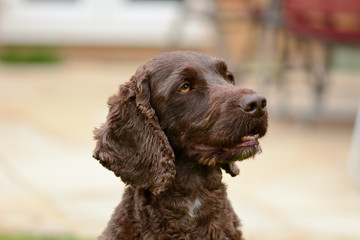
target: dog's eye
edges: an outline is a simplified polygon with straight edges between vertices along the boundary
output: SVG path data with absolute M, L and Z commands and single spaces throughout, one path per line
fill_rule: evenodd
M 227 71 L 227 77 L 229 82 L 234 83 L 235 83 L 235 78 L 233 74 L 229 71 Z
M 185 93 L 189 92 L 191 90 L 191 86 L 188 84 L 184 84 L 184 86 L 183 84 L 179 90 L 180 92 Z

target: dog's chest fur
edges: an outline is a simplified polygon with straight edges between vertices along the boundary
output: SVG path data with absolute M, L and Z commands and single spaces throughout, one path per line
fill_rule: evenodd
M 241 234 L 238 228 L 240 224 L 238 219 L 234 213 L 227 198 L 225 185 L 221 183 L 221 169 L 207 168 L 194 169 L 185 164 L 179 164 L 177 167 L 177 174 L 173 184 L 165 193 L 159 196 L 155 196 L 148 191 L 131 187 L 128 187 L 124 193 L 123 200 L 117 208 L 113 216 L 119 216 L 116 218 L 112 218 L 109 229 L 118 228 L 123 232 L 134 234 L 127 239 L 146 239 L 146 235 L 159 236 L 164 236 L 165 239 L 241 239 Z M 219 223 L 218 219 L 229 219 L 229 221 Z M 136 236 L 141 236 L 140 238 L 136 238 Z

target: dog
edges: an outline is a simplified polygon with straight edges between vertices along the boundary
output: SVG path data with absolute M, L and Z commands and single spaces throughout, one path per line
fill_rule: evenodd
M 238 240 L 243 238 L 240 228 L 240 222 L 227 197 L 226 188 L 222 181 L 222 169 L 233 176 L 239 175 L 239 169 L 234 163 L 254 156 L 261 151 L 258 139 L 266 134 L 268 123 L 267 101 L 265 97 L 249 89 L 236 88 L 234 77 L 223 60 L 195 52 L 179 51 L 160 54 L 139 67 L 130 80 L 120 86 L 118 92 L 108 99 L 109 111 L 105 124 L 94 131 L 96 145 L 93 156 L 105 167 L 113 172 L 127 185 L 120 204 L 116 208 L 106 228 L 99 239 L 104 240 L 151 239 L 155 240 L 175 239 Z

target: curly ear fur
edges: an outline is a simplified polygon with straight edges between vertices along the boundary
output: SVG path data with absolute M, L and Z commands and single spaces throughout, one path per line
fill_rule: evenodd
M 166 136 L 161 129 L 154 111 L 149 102 L 150 98 L 149 81 L 149 77 L 144 67 L 141 67 L 136 73 L 128 82 L 120 86 L 118 93 L 108 99 L 108 103 L 109 107 L 109 111 L 106 122 L 99 129 L 95 129 L 94 134 L 97 141 L 93 157 L 97 159 L 102 165 L 112 171 L 126 183 L 136 187 L 149 189 L 153 193 L 157 195 L 165 191 L 175 176 L 174 154 Z

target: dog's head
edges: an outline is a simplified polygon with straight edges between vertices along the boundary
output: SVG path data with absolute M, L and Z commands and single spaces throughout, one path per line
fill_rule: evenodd
M 238 170 L 234 164 L 235 160 L 242 160 L 253 156 L 260 151 L 258 138 L 266 134 L 267 122 L 266 99 L 252 90 L 236 88 L 234 84 L 234 77 L 222 60 L 198 53 L 190 52 L 172 52 L 163 54 L 150 60 L 144 65 L 140 67 L 130 81 L 120 86 L 119 92 L 110 98 L 108 102 L 110 108 L 107 120 L 101 128 L 95 130 L 95 138 L 97 142 L 94 155 L 104 166 L 111 170 L 125 182 L 136 187 L 147 188 L 155 194 L 159 194 L 165 190 L 175 176 L 175 156 L 196 163 L 211 166 L 220 166 L 233 176 L 238 174 Z

